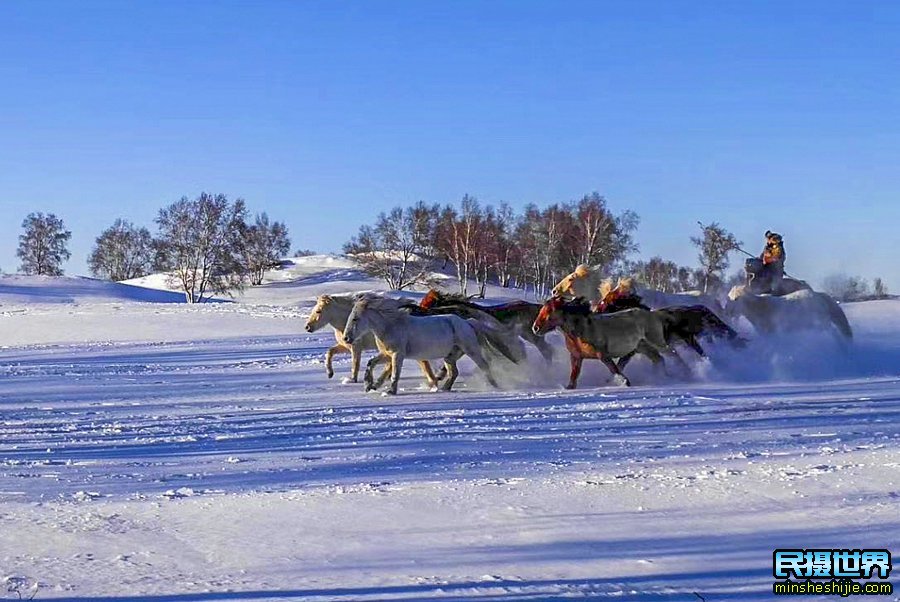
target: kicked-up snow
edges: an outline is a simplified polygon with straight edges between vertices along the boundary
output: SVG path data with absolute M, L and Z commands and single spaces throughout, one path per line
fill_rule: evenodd
M 709 363 L 682 352 L 693 373 L 661 375 L 638 359 L 630 369 L 636 387 L 613 387 L 599 362 L 586 362 L 580 390 L 563 391 L 569 364 L 560 340 L 558 362 L 546 367 L 535 352 L 525 370 L 504 374 L 505 390 L 491 391 L 466 359 L 455 393 L 428 393 L 413 362 L 406 365 L 398 397 L 385 398 L 339 380 L 349 372 L 349 356 L 335 357 L 336 377 L 328 381 L 321 358 L 334 339 L 329 331 L 307 335 L 302 328 L 316 291 L 337 292 L 379 287 L 347 266 L 318 264 L 309 258 L 292 275 L 272 273 L 268 283 L 233 302 L 197 305 L 160 303 L 169 297 L 81 279 L 0 279 L 0 579 L 0 596 L 78 601 L 379 600 L 772 600 L 772 553 L 775 548 L 900 548 L 900 301 L 881 301 L 844 306 L 857 337 L 848 351 L 824 333 L 753 342 L 743 351 L 713 348 Z

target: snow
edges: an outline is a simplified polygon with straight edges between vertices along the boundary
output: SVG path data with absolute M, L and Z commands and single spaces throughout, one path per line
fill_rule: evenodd
M 334 339 L 329 331 L 307 335 L 303 323 L 315 294 L 380 287 L 337 257 L 299 258 L 232 302 L 196 305 L 174 304 L 168 293 L 84 279 L 0 279 L 0 526 L 0 576 L 26 598 L 68 600 L 541 600 L 571 598 L 645 600 L 770 600 L 772 550 L 777 547 L 900 548 L 900 362 L 900 300 L 844 305 L 857 339 L 848 353 L 825 335 L 753 342 L 741 353 L 715 348 L 712 363 L 694 361 L 692 378 L 664 377 L 635 359 L 633 388 L 612 387 L 598 362 L 586 362 L 581 389 L 562 391 L 568 368 L 561 344 L 558 363 L 546 368 L 535 353 L 524 374 L 507 375 L 509 390 L 491 391 L 464 360 L 457 393 L 427 393 L 414 366 L 405 367 L 399 397 L 386 399 L 339 380 L 349 371 L 349 356 L 335 357 L 336 378 L 326 379 L 321 356 Z

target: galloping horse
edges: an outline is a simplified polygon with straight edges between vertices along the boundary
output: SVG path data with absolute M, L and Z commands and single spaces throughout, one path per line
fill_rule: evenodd
M 541 305 L 522 301 L 515 301 L 499 305 L 489 305 L 485 306 L 476 304 L 462 294 L 444 293 L 434 289 L 430 289 L 420 302 L 419 307 L 429 310 L 433 313 L 455 313 L 469 318 L 472 311 L 482 312 L 492 317 L 500 323 L 509 327 L 520 337 L 537 348 L 547 363 L 552 362 L 553 354 L 552 346 L 541 336 L 536 335 L 530 328 L 541 309 Z
M 305 326 L 306 332 L 313 333 L 328 325 L 332 326 L 337 344 L 328 349 L 325 356 L 326 373 L 329 379 L 335 375 L 332 365 L 334 355 L 341 353 L 351 353 L 352 366 L 350 378 L 344 382 L 358 383 L 358 374 L 363 351 L 377 349 L 376 338 L 370 333 L 358 337 L 351 343 L 344 338 L 343 331 L 354 305 L 357 296 L 329 295 L 322 295 L 317 298 L 317 302 Z M 435 377 L 428 362 L 422 362 L 421 367 L 428 381 L 434 381 Z
M 503 347 L 488 342 L 494 334 L 493 327 L 473 319 L 467 320 L 455 315 L 417 316 L 401 309 L 396 301 L 373 295 L 361 295 L 354 305 L 343 332 L 344 340 L 351 344 L 358 338 L 370 332 L 374 335 L 380 354 L 368 362 L 365 377 L 367 390 L 378 389 L 389 375 L 386 370 L 375 384 L 372 375 L 375 365 L 389 360 L 391 382 L 387 393 L 396 395 L 403 362 L 407 358 L 421 361 L 442 358 L 449 376 L 442 386 L 442 390 L 450 390 L 459 373 L 456 363 L 464 355 L 468 355 L 485 374 L 488 381 L 492 386 L 497 386 L 489 365 L 482 351 L 483 345 L 502 351 Z M 438 384 L 432 377 L 430 384 L 435 388 Z
M 853 338 L 852 330 L 846 316 L 838 303 L 826 294 L 805 289 L 781 296 L 752 294 L 747 286 L 741 285 L 733 287 L 729 294 L 729 302 L 726 308 L 727 315 L 746 317 L 757 331 L 768 334 L 786 331 L 834 327 L 845 341 Z
M 553 297 L 543 305 L 532 327 L 536 334 L 543 335 L 557 328 L 563 332 L 571 363 L 570 381 L 565 388 L 572 389 L 576 387 L 584 359 L 600 359 L 615 377 L 626 385 L 631 384 L 613 358 L 621 358 L 620 364 L 624 365 L 637 353 L 646 354 L 655 365 L 663 362 L 662 354 L 678 356 L 669 347 L 666 341 L 663 321 L 652 312 L 641 309 L 630 309 L 611 314 L 599 314 L 591 311 L 590 303 L 583 299 L 567 300 L 561 297 Z

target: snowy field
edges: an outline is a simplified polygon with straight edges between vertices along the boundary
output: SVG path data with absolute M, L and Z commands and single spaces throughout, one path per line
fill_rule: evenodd
M 636 387 L 611 387 L 600 363 L 586 362 L 580 390 L 564 391 L 569 362 L 560 341 L 558 363 L 546 368 L 535 354 L 525 372 L 504 377 L 510 390 L 491 391 L 466 359 L 456 393 L 426 393 L 414 364 L 407 364 L 397 398 L 383 398 L 339 381 L 349 370 L 349 356 L 336 356 L 336 379 L 326 379 L 321 357 L 334 340 L 330 331 L 309 335 L 302 328 L 316 294 L 378 287 L 339 258 L 307 258 L 232 302 L 186 306 L 178 294 L 83 279 L 1 278 L 0 297 L 0 578 L 8 577 L 0 596 L 42 599 L 152 602 L 268 600 L 549 600 L 564 599 L 698 601 L 771 600 L 773 548 L 888 548 L 900 554 L 900 300 L 845 305 L 857 337 L 852 349 L 843 352 L 827 334 L 754 342 L 740 354 L 715 348 L 713 363 L 694 362 L 692 377 L 661 380 L 639 359 L 630 368 Z

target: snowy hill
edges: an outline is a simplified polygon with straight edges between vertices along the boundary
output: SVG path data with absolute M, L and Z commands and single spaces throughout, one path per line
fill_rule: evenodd
M 235 302 L 268 305 L 283 305 L 310 304 L 318 295 L 350 293 L 366 290 L 384 291 L 385 283 L 360 271 L 353 260 L 345 256 L 324 254 L 302 257 L 284 258 L 278 268 L 266 272 L 263 284 L 258 286 L 247 286 L 242 292 L 236 292 L 232 298 Z M 145 277 L 124 281 L 125 284 L 167 291 L 172 291 L 166 274 L 153 274 Z M 487 296 L 494 298 L 522 298 L 526 295 L 521 291 L 502 288 L 490 285 L 487 289 Z M 436 271 L 432 276 L 446 290 L 454 291 L 458 289 L 458 279 Z M 470 290 L 474 292 L 478 287 L 470 282 Z M 416 291 L 409 291 L 414 297 Z
M 61 277 L 9 275 L 1 275 L 0 280 L 0 304 L 55 304 L 59 303 L 70 304 L 103 303 L 129 301 L 155 303 L 184 303 L 184 295 L 171 292 L 122 283 L 118 283 L 83 277 Z

